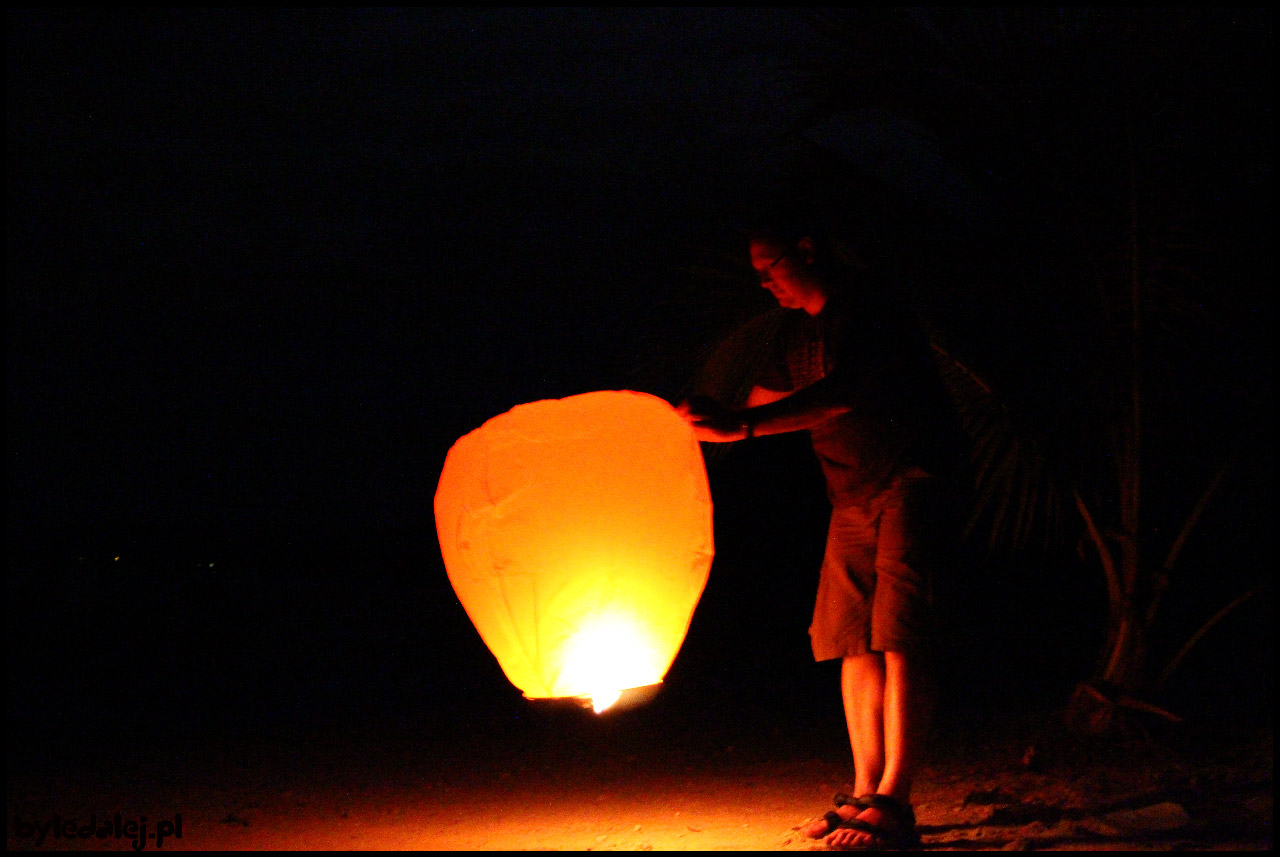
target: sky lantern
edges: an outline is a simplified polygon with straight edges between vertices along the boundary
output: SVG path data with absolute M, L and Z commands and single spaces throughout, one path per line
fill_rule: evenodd
M 575 697 L 602 711 L 625 690 L 659 684 L 675 658 L 707 580 L 713 556 L 712 507 L 702 452 L 688 425 L 664 399 L 632 391 L 603 391 L 519 405 L 459 439 L 448 452 L 434 501 L 437 530 L 447 574 L 461 604 L 510 681 L 530 699 Z

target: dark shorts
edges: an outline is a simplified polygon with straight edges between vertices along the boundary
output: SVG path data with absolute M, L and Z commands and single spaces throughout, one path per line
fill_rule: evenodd
M 815 660 L 822 661 L 873 652 L 912 652 L 932 650 L 938 643 L 937 597 L 939 576 L 948 572 L 955 540 L 955 499 L 948 482 L 928 476 L 898 476 L 886 489 L 863 505 L 833 508 L 810 636 Z

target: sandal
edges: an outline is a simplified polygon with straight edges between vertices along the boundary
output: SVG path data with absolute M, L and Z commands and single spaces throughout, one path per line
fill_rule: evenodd
M 837 809 L 843 806 L 853 806 L 860 811 L 871 806 L 870 800 L 873 796 L 852 797 L 841 791 L 833 797 L 833 802 Z M 835 811 L 829 811 L 822 816 L 822 820 L 826 822 L 828 828 L 819 834 L 811 835 L 810 838 L 821 839 L 843 826 L 849 824 L 851 820 L 846 819 Z
M 856 804 L 875 809 L 881 812 L 889 824 L 876 824 L 856 818 L 839 824 L 839 829 L 851 829 L 869 834 L 872 840 L 865 845 L 853 847 L 845 850 L 895 850 L 912 848 L 920 845 L 920 838 L 916 828 L 916 821 L 913 808 L 889 796 L 876 794 L 859 798 Z

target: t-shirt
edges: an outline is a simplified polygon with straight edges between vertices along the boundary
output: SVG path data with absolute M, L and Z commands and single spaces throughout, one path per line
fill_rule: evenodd
M 895 475 L 917 469 L 939 476 L 954 476 L 962 456 L 963 436 L 954 406 L 943 383 L 927 339 L 908 306 L 869 279 L 833 291 L 819 315 L 811 316 L 802 310 L 791 310 L 775 341 L 776 352 L 769 368 L 756 383 L 769 390 L 794 392 L 832 375 L 842 396 L 852 410 L 810 429 L 812 444 L 826 478 L 828 496 L 833 506 L 861 504 L 886 486 Z

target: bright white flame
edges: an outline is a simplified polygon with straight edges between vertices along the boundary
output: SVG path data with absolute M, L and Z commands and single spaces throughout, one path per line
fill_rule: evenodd
M 593 709 L 597 714 L 601 713 L 610 707 L 621 697 L 621 690 L 610 690 L 608 691 L 601 691 L 593 693 L 590 697 Z
M 579 629 L 568 642 L 564 651 L 564 666 L 558 685 L 573 688 L 573 695 L 588 695 L 597 714 L 604 711 L 618 700 L 623 689 L 653 684 L 661 680 L 664 666 L 660 655 L 632 618 L 615 613 L 599 615 Z

